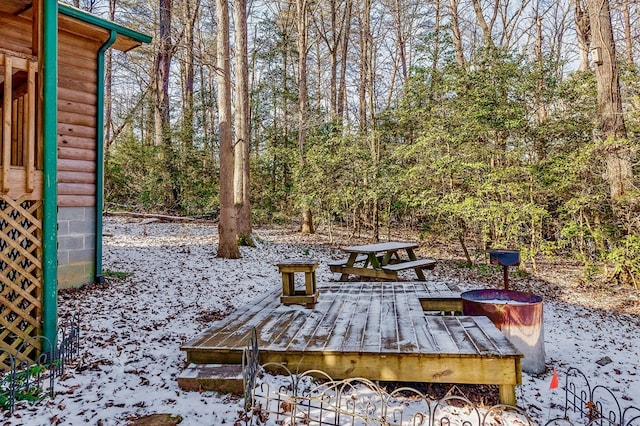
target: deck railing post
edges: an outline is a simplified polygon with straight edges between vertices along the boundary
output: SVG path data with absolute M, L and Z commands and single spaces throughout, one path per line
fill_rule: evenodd
M 35 190 L 34 176 L 35 164 L 36 122 L 35 118 L 36 110 L 36 97 L 35 88 L 37 64 L 35 61 L 28 61 L 28 81 L 27 104 L 27 138 L 26 142 L 27 146 L 26 150 L 26 184 L 25 188 L 27 193 L 31 193 Z
M 9 55 L 4 55 L 4 85 L 3 120 L 3 134 L 2 157 L 2 173 L 1 177 L 2 185 L 2 191 L 5 193 L 9 192 L 10 187 L 9 183 L 11 152 L 12 124 L 12 101 L 13 95 L 12 91 L 13 67 L 12 59 Z

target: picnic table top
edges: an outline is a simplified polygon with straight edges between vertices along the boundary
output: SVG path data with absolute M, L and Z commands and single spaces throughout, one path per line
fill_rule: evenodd
M 363 245 L 344 247 L 341 249 L 345 252 L 350 253 L 374 253 L 392 251 L 404 249 L 413 249 L 419 247 L 419 243 L 407 242 L 402 242 L 392 241 L 390 242 L 378 243 Z

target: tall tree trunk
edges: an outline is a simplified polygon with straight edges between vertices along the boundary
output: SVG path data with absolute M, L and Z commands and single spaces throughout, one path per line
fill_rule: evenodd
M 316 29 L 316 45 L 318 52 L 317 58 L 321 58 L 320 47 L 320 41 L 324 41 L 329 57 L 329 121 L 335 121 L 338 116 L 338 69 L 339 59 L 341 51 L 340 48 L 346 23 L 345 18 L 347 13 L 348 1 L 339 1 L 343 7 L 339 7 L 338 0 L 327 0 L 326 5 L 329 10 L 325 10 L 325 3 L 319 3 L 315 14 L 310 15 Z M 318 93 L 323 93 L 320 86 L 324 63 L 320 59 L 316 63 L 318 70 Z M 319 103 L 322 96 L 318 96 Z M 330 24 L 327 28 L 327 20 Z
M 346 74 L 348 59 L 347 57 L 349 48 L 349 43 L 351 31 L 351 22 L 353 5 L 352 0 L 346 0 L 345 10 L 344 29 L 340 42 L 341 50 L 341 64 L 337 98 L 337 115 L 341 123 L 343 122 L 346 105 Z
M 594 50 L 598 49 L 600 61 L 596 63 L 595 70 L 597 85 L 597 91 L 598 111 L 602 136 L 607 142 L 606 156 L 607 168 L 606 176 L 610 186 L 610 195 L 612 200 L 619 200 L 631 187 L 631 181 L 633 177 L 632 166 L 632 155 L 625 141 L 627 137 L 627 133 L 624 119 L 621 99 L 615 47 L 608 0 L 589 0 L 589 10 Z
M 464 67 L 465 63 L 464 51 L 463 47 L 460 27 L 459 22 L 459 13 L 458 6 L 460 0 L 449 0 L 450 11 L 451 19 L 451 27 L 453 39 L 453 43 L 454 49 L 456 53 L 456 60 L 459 67 Z
M 220 177 L 220 215 L 218 228 L 219 238 L 217 257 L 231 259 L 241 258 L 237 240 L 236 208 L 234 204 L 233 186 L 234 162 L 234 152 L 231 128 L 231 80 L 230 57 L 229 28 L 229 11 L 228 0 L 216 0 L 217 32 L 216 36 L 217 46 L 217 66 L 219 126 Z
M 546 103 L 544 99 L 545 85 L 545 74 L 544 59 L 542 49 L 543 40 L 542 25 L 542 17 L 538 15 L 536 18 L 536 45 L 535 49 L 536 55 L 536 61 L 538 74 L 536 84 L 535 102 L 536 116 L 536 121 L 538 125 L 542 125 L 547 119 L 548 115 Z M 538 160 L 543 160 L 546 156 L 546 142 L 543 138 L 543 136 L 538 136 L 535 140 L 534 144 Z
M 235 59 L 236 63 L 235 80 L 236 95 L 235 100 L 236 105 L 235 112 L 236 134 L 235 153 L 234 190 L 234 201 L 238 210 L 237 224 L 238 240 L 247 244 L 253 245 L 251 237 L 252 228 L 251 221 L 250 188 L 250 157 L 249 100 L 248 59 L 247 14 L 247 5 L 246 0 L 234 0 L 234 15 Z
M 430 90 L 428 95 L 431 102 L 434 99 L 436 87 L 436 83 L 439 81 L 438 70 L 440 58 L 441 28 L 441 5 L 440 0 L 435 0 L 434 25 L 433 54 L 431 68 Z
M 189 148 L 193 147 L 194 129 L 194 91 L 195 69 L 195 40 L 194 33 L 195 25 L 199 15 L 200 0 L 195 0 L 195 4 L 190 0 L 185 0 L 183 11 L 184 39 L 185 47 L 184 73 L 183 90 L 182 135 L 185 145 Z
M 406 44 L 406 40 L 405 36 L 403 32 L 402 24 L 404 20 L 403 18 L 401 0 L 394 0 L 395 14 L 395 21 L 397 41 L 399 59 L 400 61 L 400 68 L 402 73 L 403 81 L 403 86 L 406 81 L 408 72 L 407 71 Z
M 207 141 L 211 139 L 210 129 L 210 125 L 208 117 L 209 115 L 208 111 L 213 108 L 212 102 L 210 102 L 210 98 L 208 86 L 207 82 L 207 78 L 205 75 L 205 67 L 201 66 L 199 71 L 200 79 L 200 100 L 202 107 L 200 118 L 202 123 L 202 135 L 204 140 Z
M 362 6 L 359 17 L 361 21 L 360 40 L 361 45 L 360 74 L 361 83 L 359 88 L 360 114 L 360 129 L 370 151 L 372 165 L 375 171 L 379 165 L 379 141 L 375 129 L 375 73 L 373 37 L 371 30 L 371 20 L 373 8 L 372 0 L 364 0 Z M 379 238 L 379 198 L 375 195 L 368 202 L 366 207 L 369 220 L 373 228 L 373 237 L 376 242 Z M 365 176 L 364 185 L 367 187 L 376 184 L 370 180 L 374 177 Z
M 630 9 L 629 0 L 622 0 L 623 13 L 624 23 L 624 33 L 626 52 L 626 56 L 628 64 L 635 68 L 633 52 L 633 42 L 631 30 L 631 13 Z
M 305 153 L 306 135 L 308 123 L 307 76 L 308 16 L 307 4 L 307 0 L 296 0 L 297 47 L 298 51 L 298 105 L 299 109 L 298 116 L 298 145 L 300 165 L 303 170 L 305 166 Z M 302 209 L 302 216 L 301 233 L 314 233 L 313 219 L 310 206 L 303 204 Z
M 169 181 L 170 201 L 169 210 L 173 211 L 181 209 L 181 193 L 178 178 L 177 156 L 175 154 L 175 149 L 172 144 L 170 117 L 169 92 L 170 69 L 172 57 L 171 25 L 172 13 L 172 0 L 159 0 L 159 17 L 158 50 L 155 60 L 155 96 L 156 100 L 155 107 L 155 144 L 160 146 L 163 157 L 162 161 L 168 174 Z
M 289 96 L 286 95 L 289 91 L 288 77 L 289 55 L 287 48 L 290 39 L 288 30 L 289 24 L 282 30 L 282 74 L 281 72 L 283 92 L 286 96 L 283 96 L 283 103 L 281 111 L 281 117 L 274 116 L 274 146 L 279 147 L 281 141 L 283 148 L 288 149 L 289 143 L 289 122 L 288 118 L 289 110 Z M 290 174 L 287 161 L 282 160 L 283 166 L 282 174 L 283 178 L 283 183 L 285 187 L 290 185 Z M 276 188 L 277 163 L 278 157 L 273 163 L 274 170 L 273 171 L 274 183 L 273 188 Z M 274 110 L 278 112 L 278 101 L 274 91 Z M 281 119 L 281 124 L 282 130 L 278 131 L 277 125 Z M 281 133 L 281 138 L 279 133 Z
M 112 117 L 112 96 L 113 74 L 113 58 L 112 54 L 113 50 L 110 49 L 106 52 L 105 61 L 104 99 L 105 109 L 104 113 L 105 115 L 104 126 L 105 124 L 104 132 L 105 136 L 104 139 L 106 142 L 104 147 L 105 151 L 105 156 L 107 155 L 110 147 L 110 142 L 112 139 L 112 126 L 113 122 Z M 109 18 L 111 21 L 115 21 L 115 13 L 117 0 L 109 0 Z
M 359 35 L 360 49 L 360 59 L 359 82 L 358 94 L 359 100 L 359 109 L 360 131 L 363 135 L 367 133 L 368 127 L 368 107 L 372 107 L 368 103 L 368 97 L 369 79 L 371 75 L 369 68 L 371 65 L 371 43 L 372 43 L 370 30 L 371 0 L 364 0 L 361 5 L 361 9 L 358 17 L 360 29 Z
M 338 46 L 340 42 L 339 37 L 339 32 L 337 22 L 336 0 L 330 0 L 331 38 L 331 45 L 329 46 L 330 58 L 330 112 L 331 120 L 336 120 L 338 108 L 337 105 L 337 68 L 338 64 L 337 60 L 338 54 Z M 344 27 L 344 23 L 342 23 L 342 28 Z
M 576 28 L 576 36 L 578 44 L 579 60 L 579 71 L 585 71 L 590 69 L 589 60 L 589 51 L 591 43 L 591 24 L 588 10 L 586 0 L 574 0 L 574 16 Z
M 477 21 L 482 31 L 485 44 L 485 46 L 491 48 L 496 47 L 493 38 L 493 26 L 498 12 L 498 8 L 500 3 L 498 0 L 494 1 L 494 7 L 492 16 L 489 22 L 486 21 L 482 7 L 479 0 L 471 0 L 472 2 Z
M 171 35 L 172 0 L 159 0 L 158 44 L 155 58 L 154 67 L 155 84 L 154 89 L 155 104 L 154 113 L 155 133 L 154 135 L 155 145 L 162 146 L 166 137 L 164 129 L 169 126 L 169 73 L 172 56 Z

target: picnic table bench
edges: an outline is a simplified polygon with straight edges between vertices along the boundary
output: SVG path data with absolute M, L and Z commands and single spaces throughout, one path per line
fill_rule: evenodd
M 328 265 L 330 268 L 335 267 L 342 267 L 346 266 L 349 259 L 348 257 L 346 258 L 340 259 L 329 262 L 328 261 Z M 368 256 L 366 255 L 358 255 L 354 261 L 354 265 L 356 263 L 367 262 L 368 260 Z
M 341 249 L 350 255 L 347 259 L 333 261 L 328 264 L 332 272 L 341 274 L 340 281 L 346 281 L 350 274 L 354 275 L 387 280 L 397 280 L 399 271 L 410 269 L 414 270 L 419 280 L 426 281 L 422 269 L 433 269 L 436 263 L 435 259 L 428 258 L 424 259 L 418 259 L 413 250 L 418 247 L 418 243 L 402 242 L 395 242 L 391 242 L 345 247 Z M 402 251 L 406 252 L 407 259 L 400 255 Z

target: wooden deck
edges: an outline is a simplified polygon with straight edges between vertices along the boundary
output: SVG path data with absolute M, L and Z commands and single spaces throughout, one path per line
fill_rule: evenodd
M 184 344 L 181 349 L 187 352 L 187 361 L 198 364 L 232 364 L 241 362 L 241 355 L 254 326 L 257 332 L 261 363 L 272 362 L 285 364 L 293 371 L 321 369 L 334 378 L 363 377 L 373 380 L 392 381 L 486 384 L 499 384 L 501 402 L 515 405 L 515 385 L 521 384 L 520 353 L 486 317 L 425 315 L 423 306 L 438 307 L 428 300 L 440 300 L 455 306 L 459 294 L 445 285 L 431 282 L 370 282 L 350 283 L 330 283 L 319 286 L 320 298 L 313 309 L 306 309 L 302 306 L 285 306 L 280 303 L 278 292 L 264 295 L 254 303 L 238 310 Z

